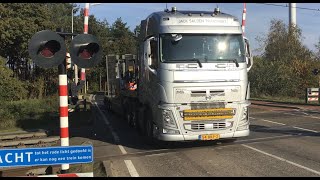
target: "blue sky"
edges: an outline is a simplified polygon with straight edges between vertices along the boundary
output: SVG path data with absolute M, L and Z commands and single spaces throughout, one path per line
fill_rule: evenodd
M 93 14 L 96 18 L 101 20 L 106 19 L 111 25 L 117 18 L 121 17 L 123 21 L 127 23 L 131 30 L 132 30 L 139 24 L 141 20 L 146 18 L 150 13 L 157 11 L 162 11 L 166 8 L 166 3 L 102 3 L 98 5 L 90 6 L 89 15 Z M 247 38 L 250 40 L 252 49 L 255 54 L 259 54 L 258 48 L 261 47 L 255 37 L 262 37 L 266 36 L 269 29 L 270 21 L 272 19 L 280 19 L 287 23 L 289 22 L 289 12 L 288 8 L 254 3 L 247 3 L 247 11 L 245 33 Z M 320 11 L 314 11 L 301 9 L 297 9 L 297 24 L 302 30 L 303 42 L 310 50 L 315 50 L 314 45 L 319 41 L 320 35 Z M 241 21 L 242 19 L 243 3 L 168 3 L 169 10 L 172 6 L 176 6 L 178 10 L 198 10 L 213 11 L 216 6 L 218 5 L 221 11 L 236 16 Z M 320 3 L 297 3 L 297 7 L 305 8 L 320 9 Z M 84 3 L 79 3 L 80 7 L 84 7 Z M 285 5 L 288 3 L 277 3 L 280 5 Z M 89 23 L 89 29 L 90 27 L 90 21 Z

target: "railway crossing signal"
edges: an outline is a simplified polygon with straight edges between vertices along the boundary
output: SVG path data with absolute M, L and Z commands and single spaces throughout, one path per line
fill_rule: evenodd
M 94 66 L 98 64 L 102 59 L 102 55 L 101 46 L 95 36 L 88 34 L 80 34 L 73 39 L 71 43 L 71 49 L 70 54 L 71 56 L 71 60 L 80 67 L 83 68 L 89 68 Z
M 36 64 L 41 67 L 45 68 L 49 68 L 56 67 L 61 64 L 64 60 L 66 56 L 66 46 L 63 38 L 56 33 L 52 31 L 47 30 L 43 30 L 43 31 L 38 32 L 34 35 L 32 37 L 30 41 L 29 42 L 28 49 L 30 56 L 35 63 Z
M 69 33 L 58 33 L 48 30 L 44 30 L 39 32 L 38 32 L 31 38 L 28 49 L 30 56 L 37 65 L 44 68 L 50 68 L 55 67 L 61 64 L 66 58 L 66 46 L 63 36 Z M 78 34 L 71 42 L 71 46 L 70 51 L 71 61 L 75 64 L 82 68 L 88 68 L 93 67 L 99 63 L 102 59 L 102 49 L 100 44 L 96 37 L 90 34 Z
M 68 82 L 66 70 L 67 70 L 69 63 L 71 67 L 71 61 L 75 64 L 82 68 L 89 68 L 94 66 L 98 64 L 102 59 L 102 49 L 100 44 L 96 37 L 92 35 L 88 34 L 81 34 L 72 39 L 71 43 L 70 54 L 70 58 L 66 52 L 65 36 L 69 35 L 73 36 L 75 34 L 69 33 L 65 33 L 62 29 L 58 29 L 57 28 L 58 32 L 54 32 L 49 30 L 45 30 L 38 32 L 32 36 L 31 40 L 30 40 L 28 49 L 30 56 L 37 65 L 44 68 L 50 68 L 58 66 L 59 78 L 59 93 L 60 105 L 59 109 L 60 113 L 60 132 L 61 146 L 69 146 L 68 112 Z M 61 171 L 62 173 L 66 173 L 69 168 L 69 164 L 62 164 Z M 80 83 L 81 87 L 84 83 Z

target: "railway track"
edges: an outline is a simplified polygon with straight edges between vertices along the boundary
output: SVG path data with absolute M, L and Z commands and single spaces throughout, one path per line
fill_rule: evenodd
M 0 134 L 0 149 L 16 148 L 31 147 L 45 147 L 57 145 L 60 140 L 60 136 L 50 136 L 49 132 L 47 131 L 28 131 L 30 132 L 25 131 L 21 131 L 21 132 L 10 133 Z
M 8 133 L 0 133 L 0 149 L 28 148 L 35 147 L 42 147 L 59 146 L 60 142 L 60 136 L 51 136 L 48 131 L 40 130 L 32 130 L 28 131 L 23 131 Z M 0 177 L 25 176 L 30 176 L 43 175 L 53 173 L 59 171 L 60 166 L 50 166 L 46 167 L 42 166 L 35 166 L 31 167 L 16 167 L 4 168 L 0 168 Z

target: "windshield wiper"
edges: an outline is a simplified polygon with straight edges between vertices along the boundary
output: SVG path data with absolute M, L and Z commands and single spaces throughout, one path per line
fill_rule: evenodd
M 199 59 L 186 59 L 182 60 L 169 60 L 165 62 L 181 62 L 186 63 L 193 62 L 197 62 L 200 68 L 202 68 L 202 64 Z
M 239 67 L 239 64 L 236 59 L 232 59 L 232 60 L 236 65 L 236 67 Z

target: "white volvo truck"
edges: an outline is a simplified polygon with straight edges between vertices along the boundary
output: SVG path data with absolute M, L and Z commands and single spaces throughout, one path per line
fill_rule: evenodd
M 231 140 L 249 135 L 249 114 L 248 110 L 250 93 L 250 84 L 248 80 L 248 72 L 252 66 L 253 59 L 249 47 L 249 42 L 243 35 L 241 25 L 236 17 L 221 12 L 216 8 L 214 12 L 202 11 L 181 11 L 173 7 L 171 11 L 167 10 L 153 13 L 141 21 L 139 39 L 139 51 L 137 64 L 139 68 L 137 95 L 135 100 L 122 101 L 128 120 L 133 122 L 139 131 L 151 138 L 167 141 L 212 140 L 222 139 Z

